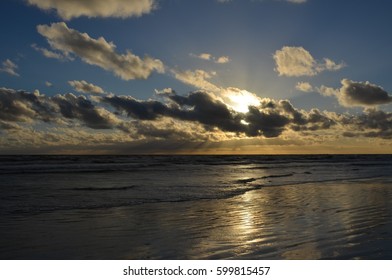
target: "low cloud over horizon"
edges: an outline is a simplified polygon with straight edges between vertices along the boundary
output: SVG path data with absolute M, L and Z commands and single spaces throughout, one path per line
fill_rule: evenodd
M 187 95 L 180 95 L 172 91 L 159 92 L 157 98 L 163 98 L 163 101 L 153 100 L 138 100 L 130 96 L 119 96 L 112 94 L 88 96 L 67 93 L 50 97 L 36 91 L 32 93 L 4 88 L 0 88 L 0 105 L 3 109 L 0 113 L 0 132 L 3 136 L 2 144 L 4 148 L 23 144 L 33 148 L 48 145 L 53 153 L 54 147 L 71 146 L 75 144 L 67 135 L 71 129 L 86 135 L 86 146 L 103 145 L 102 138 L 113 137 L 112 141 L 123 143 L 137 141 L 159 143 L 167 143 L 168 140 L 193 146 L 197 143 L 220 143 L 252 139 L 283 141 L 287 144 L 299 142 L 304 143 L 316 143 L 321 135 L 330 141 L 338 141 L 355 137 L 385 139 L 392 139 L 392 114 L 376 109 L 367 109 L 360 115 L 339 114 L 315 109 L 307 111 L 297 109 L 287 100 L 260 99 L 259 106 L 250 105 L 247 112 L 236 111 L 212 94 L 201 91 L 192 92 Z M 32 127 L 41 127 L 40 131 L 52 137 L 30 142 L 33 135 L 27 136 Z M 18 137 L 17 142 L 9 141 Z M 92 134 L 89 130 L 98 131 Z

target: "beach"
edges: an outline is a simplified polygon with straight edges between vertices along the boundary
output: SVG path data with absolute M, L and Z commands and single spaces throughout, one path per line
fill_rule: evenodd
M 86 208 L 78 197 L 56 198 L 56 192 L 50 192 L 46 198 L 31 191 L 31 197 L 26 196 L 24 192 L 8 191 L 8 195 L 1 198 L 9 204 L 2 203 L 0 253 L 0 259 L 392 259 L 392 190 L 390 177 L 354 178 L 348 179 L 317 181 L 305 181 L 294 184 L 290 182 L 276 183 L 278 179 L 285 180 L 289 177 L 268 178 L 275 183 L 249 186 L 258 178 L 241 177 L 245 186 L 240 192 L 227 191 L 225 195 L 212 196 L 209 191 L 199 187 L 199 191 L 206 193 L 194 199 L 189 198 L 191 194 L 177 193 L 181 199 L 173 199 L 172 195 L 166 194 L 158 201 L 154 193 L 145 188 L 145 196 L 155 197 L 149 201 L 135 192 L 135 187 L 126 188 L 122 185 L 111 191 L 110 185 L 90 186 L 102 190 L 95 190 L 73 185 L 72 189 L 81 187 Z M 50 185 L 54 176 L 58 179 L 60 174 L 56 173 L 39 182 L 35 181 L 33 185 L 46 184 Z M 113 177 L 111 173 L 94 172 L 89 173 L 83 172 L 84 176 L 93 178 L 94 176 Z M 25 182 L 29 176 L 39 176 L 33 172 L 29 174 L 18 174 L 19 182 Z M 244 168 L 243 162 L 229 165 L 231 168 Z M 204 163 L 191 167 L 199 172 L 204 167 Z M 48 206 L 46 201 L 52 196 L 53 203 Z M 14 189 L 18 186 L 16 176 L 13 183 Z M 107 198 L 103 204 L 100 196 Z M 76 173 L 73 178 L 80 180 Z M 115 197 L 112 192 L 120 193 Z M 214 169 L 214 164 L 207 169 Z M 7 178 L 13 177 L 8 172 Z M 128 199 L 131 203 L 123 203 Z M 391 168 L 386 164 L 384 168 Z

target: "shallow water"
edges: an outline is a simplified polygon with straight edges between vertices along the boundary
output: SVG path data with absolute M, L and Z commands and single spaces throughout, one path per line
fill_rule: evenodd
M 4 164 L 0 166 L 1 179 L 0 258 L 5 259 L 352 259 L 392 259 L 392 213 L 391 156 L 360 156 L 302 157 L 85 157 L 3 158 Z

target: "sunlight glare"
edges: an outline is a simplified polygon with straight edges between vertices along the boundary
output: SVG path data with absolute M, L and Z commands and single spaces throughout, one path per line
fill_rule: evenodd
M 229 88 L 231 89 L 228 89 L 226 95 L 227 99 L 226 101 L 229 106 L 234 110 L 241 113 L 245 113 L 249 111 L 249 106 L 256 106 L 260 105 L 260 101 L 258 97 L 254 94 L 248 91 L 233 88 Z

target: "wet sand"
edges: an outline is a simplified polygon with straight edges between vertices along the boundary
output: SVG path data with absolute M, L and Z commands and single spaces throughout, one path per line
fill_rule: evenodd
M 315 183 L 261 188 L 232 198 L 181 202 L 149 203 L 127 207 L 49 212 L 32 215 L 28 217 L 15 215 L 0 218 L 2 237 L 0 243 L 0 258 L 5 259 L 392 259 L 392 183 L 379 180 L 363 180 L 352 182 Z

